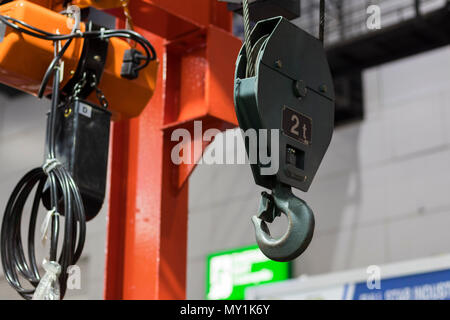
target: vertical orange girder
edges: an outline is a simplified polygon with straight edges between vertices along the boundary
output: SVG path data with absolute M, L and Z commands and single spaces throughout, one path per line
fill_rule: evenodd
M 231 35 L 231 15 L 226 9 L 226 5 L 215 0 L 131 0 L 130 4 L 135 27 L 154 44 L 161 63 L 155 93 L 150 103 L 138 118 L 114 123 L 112 134 L 110 189 L 106 262 L 105 299 L 184 299 L 186 294 L 187 227 L 188 205 L 188 185 L 187 180 L 195 165 L 174 165 L 170 159 L 171 150 L 175 143 L 170 140 L 172 131 L 177 128 L 185 128 L 193 134 L 193 122 L 202 119 L 203 129 L 216 128 L 222 130 L 236 126 L 233 102 L 233 84 L 234 62 L 241 44 L 240 40 Z M 122 12 L 116 9 L 109 11 L 123 19 Z M 201 144 L 203 149 L 207 145 L 201 141 L 195 141 Z

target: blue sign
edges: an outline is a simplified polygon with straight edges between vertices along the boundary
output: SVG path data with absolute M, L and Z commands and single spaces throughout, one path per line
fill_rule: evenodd
M 369 289 L 366 282 L 359 283 L 355 284 L 353 298 L 353 300 L 450 300 L 450 270 L 442 270 L 433 272 L 417 274 L 406 276 L 385 279 L 381 279 L 380 284 L 380 289 Z

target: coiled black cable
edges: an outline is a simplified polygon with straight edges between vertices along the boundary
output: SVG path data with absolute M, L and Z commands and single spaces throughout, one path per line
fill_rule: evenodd
M 51 109 L 49 115 L 47 135 L 48 142 L 47 163 L 53 166 L 33 169 L 20 180 L 10 197 L 5 210 L 1 229 L 0 244 L 2 264 L 6 279 L 13 288 L 25 299 L 32 299 L 35 289 L 26 289 L 21 285 L 19 274 L 35 288 L 36 288 L 41 278 L 39 273 L 35 255 L 35 233 L 37 217 L 45 186 L 48 185 L 50 192 L 50 200 L 55 212 L 60 212 L 64 214 L 64 229 L 63 242 L 60 250 L 58 250 L 59 227 L 60 221 L 59 214 L 51 214 L 51 228 L 49 260 L 58 262 L 62 268 L 59 277 L 60 297 L 63 298 L 66 290 L 67 268 L 77 262 L 81 255 L 85 241 L 86 229 L 86 222 L 83 204 L 78 188 L 70 174 L 55 158 L 55 133 L 56 113 L 59 103 L 59 82 L 60 70 L 57 64 L 53 71 L 53 88 Z M 35 193 L 30 217 L 27 243 L 28 247 L 27 258 L 23 246 L 21 235 L 22 218 L 26 202 L 35 188 Z M 57 42 L 55 42 L 55 57 L 58 57 Z

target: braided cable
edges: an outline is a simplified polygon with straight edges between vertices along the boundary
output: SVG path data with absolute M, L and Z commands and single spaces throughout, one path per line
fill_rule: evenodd
M 254 68 L 253 64 L 249 63 L 250 61 L 250 57 L 252 48 L 251 44 L 250 35 L 251 31 L 250 30 L 250 22 L 249 9 L 249 5 L 248 0 L 243 0 L 243 9 L 244 31 L 244 42 L 246 53 L 247 61 L 246 76 L 248 77 L 253 74 L 253 70 Z

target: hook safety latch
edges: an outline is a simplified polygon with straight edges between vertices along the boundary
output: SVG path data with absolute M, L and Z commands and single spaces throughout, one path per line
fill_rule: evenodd
M 252 221 L 254 225 L 256 240 L 260 249 L 266 256 L 272 260 L 283 262 L 290 261 L 296 258 L 305 251 L 312 239 L 314 230 L 315 222 L 313 212 L 305 202 L 297 197 L 293 194 L 290 186 L 278 182 L 271 195 L 263 191 L 258 216 L 252 216 Z M 277 239 L 272 238 L 267 223 L 272 223 L 276 217 L 280 216 L 282 212 L 288 219 L 288 230 L 281 238 Z

